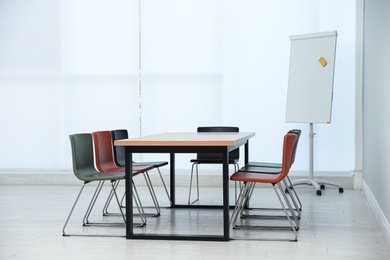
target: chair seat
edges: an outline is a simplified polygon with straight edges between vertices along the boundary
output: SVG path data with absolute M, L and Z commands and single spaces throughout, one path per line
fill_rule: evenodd
M 102 173 L 95 171 L 97 170 L 91 169 L 89 170 L 80 170 L 81 173 L 82 171 L 82 178 L 81 176 L 79 177 L 78 175 L 78 179 L 79 179 L 86 182 L 99 181 L 110 181 L 123 180 L 125 177 L 125 173 L 123 172 Z M 137 175 L 139 173 L 137 172 L 133 172 L 133 176 Z
M 283 167 L 278 168 L 266 167 L 246 166 L 244 166 L 238 171 L 247 172 L 258 173 L 275 174 L 279 174 L 281 172 L 282 168 Z
M 161 167 L 169 164 L 168 163 L 167 161 L 157 161 L 155 162 L 133 162 L 133 167 L 135 166 L 139 166 L 152 165 L 154 167 Z
M 261 162 L 250 162 L 245 165 L 247 166 L 264 167 L 281 168 L 282 166 L 282 164 L 280 163 Z
M 99 166 L 104 169 L 104 173 L 124 173 L 125 171 L 125 167 L 116 167 L 118 166 L 113 167 L 110 165 L 106 165 L 102 164 Z M 151 165 L 133 165 L 132 170 L 133 172 L 144 173 L 156 167 L 152 165 Z
M 222 160 L 220 159 L 191 159 L 190 161 L 191 163 L 206 164 L 222 164 Z M 236 159 L 229 159 L 229 164 L 234 164 L 238 162 L 238 160 Z
M 281 180 L 280 175 L 280 171 L 279 174 L 274 174 L 255 172 L 249 172 L 239 171 L 235 173 L 230 177 L 230 180 L 235 181 L 249 182 L 262 183 L 271 183 L 271 184 L 279 182 Z
M 140 173 L 143 173 L 155 168 L 155 166 L 151 164 L 139 165 L 134 165 L 133 163 L 132 171 L 136 171 Z

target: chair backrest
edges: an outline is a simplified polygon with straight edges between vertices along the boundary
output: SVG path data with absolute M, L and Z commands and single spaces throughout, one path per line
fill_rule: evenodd
M 292 166 L 295 160 L 295 157 L 298 144 L 301 133 L 301 130 L 299 129 L 293 129 L 288 132 L 289 133 L 293 133 L 297 135 L 297 139 L 295 144 L 293 150 L 291 161 L 290 167 Z
M 83 180 L 87 173 L 89 175 L 94 172 L 98 173 L 94 165 L 93 145 L 92 141 L 92 137 L 90 133 L 84 133 L 80 134 L 74 134 L 69 136 L 70 139 L 72 155 L 73 171 L 75 175 L 78 179 Z
M 209 126 L 205 127 L 199 127 L 197 128 L 197 132 L 239 132 L 239 128 L 238 127 L 226 126 Z M 222 156 L 221 154 L 211 153 L 198 153 L 197 155 L 197 159 L 221 159 L 222 161 Z M 229 153 L 229 160 L 238 160 L 239 158 L 239 148 L 237 148 Z
M 294 147 L 297 141 L 298 137 L 299 136 L 295 133 L 287 133 L 284 137 L 283 147 L 282 158 L 282 169 L 280 174 L 275 182 L 276 183 L 282 180 L 288 175 L 291 165 L 292 155 L 294 151 Z
M 95 163 L 97 168 L 99 172 L 119 172 L 124 171 L 124 167 L 119 167 L 115 164 L 113 156 L 113 148 L 112 141 L 111 132 L 107 130 L 108 131 L 101 131 L 93 132 L 92 134 L 95 150 Z
M 125 165 L 125 147 L 123 146 L 113 146 L 113 151 L 114 161 L 117 166 L 124 167 Z M 118 130 L 113 130 L 111 131 L 112 141 L 113 145 L 115 140 L 127 139 L 128 137 L 128 131 L 125 129 L 116 129 Z

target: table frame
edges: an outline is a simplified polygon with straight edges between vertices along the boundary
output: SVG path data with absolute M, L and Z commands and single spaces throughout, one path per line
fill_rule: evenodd
M 229 152 L 245 144 L 245 164 L 248 163 L 249 153 L 249 139 L 255 135 L 254 133 L 244 133 L 247 134 L 232 145 L 208 144 L 204 144 L 196 141 L 192 144 L 176 145 L 173 143 L 165 142 L 164 144 L 148 145 L 140 143 L 140 145 L 132 144 L 125 144 L 126 140 L 132 139 L 120 140 L 115 141 L 115 145 L 125 146 L 126 156 L 126 217 L 126 239 L 150 239 L 173 240 L 190 240 L 213 241 L 229 241 L 230 237 L 229 218 L 230 218 L 229 209 L 229 167 L 228 163 L 229 159 Z M 133 191 L 131 173 L 133 157 L 133 153 L 170 153 L 170 186 L 171 208 L 221 208 L 223 211 L 223 235 L 206 235 L 194 234 L 190 235 L 170 234 L 152 234 L 148 233 L 142 234 L 138 233 L 134 233 L 133 218 L 133 201 L 132 197 Z M 223 205 L 177 205 L 175 199 L 175 153 L 201 153 L 203 152 L 212 153 L 222 153 L 223 157 L 222 172 L 223 184 Z M 219 133 L 212 133 L 213 136 Z

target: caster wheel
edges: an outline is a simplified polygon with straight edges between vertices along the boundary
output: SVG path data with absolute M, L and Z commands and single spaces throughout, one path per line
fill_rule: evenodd
M 322 193 L 321 190 L 317 190 L 316 194 L 318 195 L 316 196 L 321 196 Z
M 320 187 L 321 190 L 325 190 L 325 185 L 321 184 Z
M 289 191 L 286 187 L 285 192 L 287 195 L 289 192 Z
M 340 187 L 339 189 L 339 193 L 343 193 L 344 191 L 344 189 Z

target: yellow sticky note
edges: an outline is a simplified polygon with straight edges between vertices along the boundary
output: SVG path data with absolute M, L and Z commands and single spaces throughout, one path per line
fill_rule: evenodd
M 320 63 L 324 68 L 327 64 L 327 62 L 322 56 L 319 60 Z

